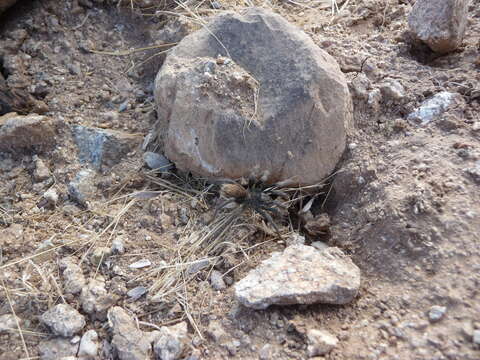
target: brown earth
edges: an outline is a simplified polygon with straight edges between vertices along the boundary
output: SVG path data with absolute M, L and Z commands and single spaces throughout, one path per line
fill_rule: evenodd
M 3 278 L 0 300 L 0 316 L 14 311 L 20 318 L 27 351 L 17 330 L 0 333 L 0 359 L 17 359 L 38 356 L 38 343 L 52 336 L 37 318 L 54 304 L 64 302 L 79 308 L 79 298 L 63 294 L 59 261 L 68 256 L 81 266 L 86 277 L 104 277 L 109 293 L 118 295 L 117 303 L 139 319 L 143 330 L 153 330 L 147 323 L 159 326 L 188 319 L 192 346 L 206 359 L 255 359 L 269 351 L 271 359 L 306 359 L 306 330 L 315 328 L 328 330 L 341 341 L 325 359 L 479 359 L 480 353 L 471 340 L 472 330 L 480 328 L 480 251 L 478 245 L 480 230 L 480 175 L 474 171 L 480 160 L 480 1 L 472 0 L 468 30 L 460 50 L 442 57 L 410 48 L 405 32 L 411 1 L 349 1 L 346 9 L 332 17 L 330 9 L 312 9 L 299 2 L 275 2 L 273 9 L 307 32 L 315 42 L 337 59 L 350 82 L 355 109 L 355 131 L 323 208 L 321 203 L 314 205 L 315 213 L 327 211 L 331 220 L 330 234 L 321 238 L 349 253 L 362 272 L 362 289 L 355 302 L 342 306 L 287 306 L 258 311 L 237 307 L 232 287 L 216 292 L 208 282 L 211 266 L 198 273 L 188 284 L 177 284 L 174 293 L 154 298 L 162 288 L 162 273 L 154 268 L 179 261 L 178 249 L 196 234 L 200 234 L 212 215 L 216 196 L 194 192 L 205 189 L 204 183 L 190 179 L 176 181 L 183 191 L 171 191 L 140 169 L 142 151 L 134 147 L 118 165 L 103 169 L 97 179 L 97 193 L 87 209 L 75 205 L 68 197 L 67 185 L 84 165 L 79 162 L 70 129 L 77 124 L 146 135 L 156 122 L 152 94 L 154 76 L 161 64 L 163 48 L 132 51 L 160 43 L 162 26 L 176 17 L 157 13 L 158 7 L 135 8 L 110 6 L 107 0 L 90 8 L 78 5 L 77 1 L 22 1 L 2 15 L 0 29 L 0 69 L 6 83 L 7 103 L 13 94 L 25 94 L 12 110 L 26 113 L 39 108 L 59 124 L 56 150 L 39 155 L 52 173 L 50 180 L 35 182 L 33 153 L 0 153 L 0 269 Z M 226 237 L 227 247 L 216 266 L 228 284 L 239 279 L 271 253 L 285 248 L 285 240 L 279 240 L 255 218 L 243 217 L 237 230 Z M 462 100 L 433 122 L 422 127 L 404 120 L 427 97 L 444 90 L 461 94 Z M 97 247 L 109 247 L 114 238 L 124 238 L 126 253 L 113 255 L 98 269 L 89 259 Z M 369 104 L 362 88 L 371 91 L 395 79 L 405 87 L 404 95 L 396 98 L 385 91 L 381 102 Z M 86 329 L 96 329 L 101 340 L 112 340 L 105 321 L 89 318 Z M 53 185 L 60 197 L 56 207 L 42 206 L 42 194 Z M 429 322 L 427 312 L 433 304 L 447 307 L 444 318 L 435 323 Z M 141 284 L 150 289 L 149 295 L 132 302 L 125 292 Z M 217 13 L 206 3 L 188 5 L 203 18 Z M 227 339 L 214 341 L 207 330 L 219 322 Z M 129 264 L 147 257 L 153 265 L 145 269 L 130 269 Z M 156 197 L 127 195 L 145 189 L 160 190 Z M 186 22 L 199 23 L 192 13 L 179 7 L 174 13 L 187 15 Z M 223 9 L 240 10 L 240 4 L 222 1 Z M 283 230 L 287 233 L 293 225 L 284 225 Z M 319 240 L 307 235 L 307 242 Z

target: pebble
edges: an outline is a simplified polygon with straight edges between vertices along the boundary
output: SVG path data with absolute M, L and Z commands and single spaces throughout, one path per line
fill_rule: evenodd
M 123 238 L 119 237 L 117 237 L 112 241 L 111 252 L 114 254 L 118 254 L 120 255 L 125 253 L 124 242 Z
M 61 337 L 42 341 L 39 344 L 38 349 L 41 360 L 57 360 L 61 359 L 64 360 L 68 359 L 73 360 L 77 359 L 76 356 L 78 349 L 78 344 L 72 344 L 68 339 L 60 338 Z
M 14 314 L 6 314 L 0 316 L 0 334 L 6 333 L 12 330 L 17 328 L 17 325 Z M 21 325 L 21 319 L 17 318 L 18 320 Z
M 480 329 L 478 329 L 473 331 L 473 343 L 476 345 L 480 346 Z
M 226 285 L 223 279 L 223 274 L 216 270 L 211 271 L 210 280 L 212 287 L 216 290 L 224 290 L 226 287 Z
M 82 330 L 86 323 L 84 316 L 72 307 L 66 304 L 58 304 L 44 313 L 41 317 L 41 321 L 51 329 L 54 334 L 65 337 L 70 337 Z
M 418 123 L 423 126 L 429 123 L 437 118 L 446 111 L 455 101 L 459 101 L 461 98 L 461 94 L 443 91 L 424 101 L 415 111 L 411 113 L 407 116 L 407 120 Z
M 270 360 L 272 357 L 272 345 L 270 344 L 266 344 L 262 346 L 259 351 L 259 359 L 262 360 Z
M 146 267 L 151 266 L 151 261 L 147 259 L 142 259 L 140 260 L 130 264 L 129 267 L 129 268 L 134 269 L 140 269 Z
M 159 170 L 161 172 L 167 172 L 173 169 L 173 164 L 164 156 L 160 154 L 152 152 L 145 152 L 143 156 L 143 159 L 146 165 L 151 169 Z
M 91 357 L 93 358 L 97 356 L 98 348 L 98 335 L 96 331 L 94 330 L 87 330 L 89 331 L 85 332 L 81 339 L 77 356 L 80 357 L 84 356 L 87 357 Z
M 431 307 L 428 313 L 429 320 L 432 322 L 437 322 L 441 320 L 444 316 L 446 312 L 447 308 L 445 306 L 441 306 L 435 305 Z
M 111 249 L 110 249 L 106 247 L 97 247 L 93 252 L 90 258 L 90 260 L 93 265 L 98 266 L 106 261 L 106 260 L 111 254 Z
M 45 180 L 49 178 L 50 176 L 50 172 L 48 168 L 45 164 L 42 159 L 41 160 L 38 156 L 34 156 L 33 159 L 35 163 L 35 169 L 33 175 L 35 181 L 40 182 Z
M 59 198 L 59 196 L 55 188 L 53 187 L 52 187 L 46 191 L 43 195 L 43 197 L 47 202 L 50 205 L 54 207 L 57 205 Z
M 77 265 L 71 262 L 71 260 L 67 258 L 60 262 L 60 268 L 63 269 L 63 276 L 64 278 L 63 289 L 66 294 L 78 294 L 86 284 L 86 281 L 81 268 Z
M 68 184 L 68 191 L 71 198 L 80 204 L 86 206 L 88 200 L 92 199 L 95 195 L 96 189 L 94 182 L 95 174 L 92 170 L 88 169 L 84 170 L 81 170 L 72 181 Z
M 81 292 L 79 300 L 81 305 L 84 312 L 91 315 L 95 318 L 102 320 L 106 318 L 106 314 L 108 309 L 115 304 L 118 298 L 115 294 L 109 294 L 105 288 L 105 282 L 99 279 L 90 279 L 88 285 L 83 288 Z
M 211 321 L 206 331 L 206 334 L 214 341 L 218 343 L 221 343 L 229 338 L 228 334 L 225 331 L 222 326 L 220 322 L 216 320 L 212 320 L 214 321 Z
M 134 301 L 138 299 L 146 293 L 147 293 L 148 288 L 141 286 L 139 286 L 132 289 L 127 292 L 127 296 L 129 296 Z
M 309 357 L 322 356 L 328 353 L 336 347 L 338 340 L 335 336 L 326 331 L 322 330 L 314 329 L 310 329 L 307 333 L 308 342 L 309 344 L 307 349 Z
M 176 360 L 182 358 L 182 354 L 187 344 L 187 322 L 181 322 L 175 325 L 167 327 L 163 326 L 155 337 L 154 344 L 154 351 L 156 355 L 159 360 Z

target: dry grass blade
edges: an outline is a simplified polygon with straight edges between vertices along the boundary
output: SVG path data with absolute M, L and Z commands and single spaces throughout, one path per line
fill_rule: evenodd
M 150 46 L 141 48 L 124 50 L 116 51 L 101 51 L 93 49 L 88 50 L 90 51 L 90 52 L 102 55 L 119 56 L 125 56 L 133 54 L 139 52 L 155 49 L 160 49 L 162 48 L 175 46 L 178 43 L 166 43 L 168 44 L 164 44 L 154 45 Z
M 18 331 L 20 335 L 25 354 L 27 358 L 31 358 L 23 335 L 23 331 L 22 330 L 14 309 L 13 306 L 9 292 L 9 291 L 4 281 L 3 277 L 0 277 L 2 285 L 4 291 L 10 308 L 15 320 Z

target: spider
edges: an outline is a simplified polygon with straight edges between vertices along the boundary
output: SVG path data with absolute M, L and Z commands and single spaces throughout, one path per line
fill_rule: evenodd
M 220 196 L 226 199 L 215 208 L 214 218 L 219 211 L 230 204 L 235 203 L 241 207 L 242 212 L 248 208 L 261 215 L 265 222 L 271 224 L 278 236 L 281 237 L 279 229 L 271 215 L 272 214 L 278 217 L 282 217 L 281 212 L 276 208 L 286 209 L 287 207 L 279 202 L 271 199 L 270 195 L 285 197 L 289 196 L 285 193 L 274 188 L 276 187 L 264 188 L 257 183 L 250 181 L 247 187 L 245 187 L 234 181 L 228 183 L 222 184 L 220 188 Z

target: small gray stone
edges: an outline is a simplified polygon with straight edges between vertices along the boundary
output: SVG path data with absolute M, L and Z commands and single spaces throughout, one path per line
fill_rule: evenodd
M 330 246 L 324 242 L 320 241 L 314 241 L 316 242 L 312 242 L 311 246 L 315 248 L 320 251 L 322 251 L 328 248 Z
M 147 166 L 151 169 L 158 170 L 161 172 L 167 172 L 173 169 L 173 164 L 164 156 L 160 154 L 152 152 L 145 152 L 143 156 L 144 161 Z
M 336 346 L 338 342 L 337 338 L 326 331 L 322 330 L 314 329 L 310 329 L 307 333 L 308 342 L 309 344 L 307 349 L 309 357 L 322 356 L 330 352 Z
M 187 334 L 187 325 L 184 321 L 180 323 L 169 327 L 162 327 L 159 332 L 154 343 L 154 351 L 156 355 L 159 360 L 175 360 L 180 359 L 184 350 L 186 346 Z
M 111 250 L 113 254 L 120 254 L 120 255 L 125 253 L 124 241 L 123 238 L 119 237 L 116 237 L 112 242 Z
M 79 161 L 91 164 L 95 169 L 99 169 L 103 166 L 112 166 L 120 162 L 123 157 L 132 151 L 141 144 L 142 138 L 138 135 L 134 135 L 120 131 L 91 128 L 79 125 L 74 125 L 72 130 L 78 150 Z
M 216 270 L 211 271 L 210 280 L 212 287 L 216 290 L 224 290 L 226 287 L 226 285 L 223 279 L 223 274 Z
M 136 300 L 138 299 L 146 293 L 147 293 L 148 288 L 141 286 L 139 286 L 132 289 L 127 292 L 127 296 L 129 296 L 132 300 Z
M 478 329 L 473 331 L 473 343 L 476 345 L 480 346 L 480 329 Z
M 109 294 L 105 288 L 105 283 L 98 279 L 91 279 L 88 284 L 88 285 L 83 288 L 80 295 L 80 301 L 83 311 L 93 316 L 98 319 L 105 320 L 107 311 L 110 307 L 114 305 L 117 300 L 117 296 L 113 294 Z
M 108 323 L 113 332 L 112 345 L 116 351 L 119 359 L 122 360 L 141 360 L 150 359 L 151 349 L 151 339 L 136 327 L 134 319 L 130 317 L 126 311 L 120 307 L 113 307 L 108 312 Z
M 444 316 L 446 312 L 447 308 L 444 306 L 439 306 L 435 305 L 431 307 L 428 314 L 429 320 L 432 322 L 436 322 L 441 320 Z
M 47 202 L 50 205 L 54 207 L 57 205 L 59 198 L 59 196 L 55 188 L 53 187 L 52 187 L 46 191 L 43 195 L 43 197 Z
M 33 176 L 34 176 L 35 181 L 40 182 L 45 180 L 49 178 L 50 176 L 50 172 L 48 168 L 45 164 L 41 158 L 35 157 L 34 162 L 35 160 L 35 168 Z
M 89 169 L 85 169 L 80 171 L 73 180 L 69 183 L 68 188 L 69 194 L 72 198 L 81 205 L 87 205 L 87 201 L 88 201 L 94 198 L 96 192 L 96 188 L 94 183 L 95 175 L 93 171 Z
M 17 324 L 15 320 L 15 316 L 12 314 L 6 314 L 0 316 L 0 334 L 6 333 L 13 330 L 14 332 L 17 328 Z M 17 317 L 18 320 L 21 325 L 21 319 Z
M 77 265 L 67 261 L 59 266 L 64 269 L 63 271 L 64 283 L 64 292 L 67 294 L 78 294 L 86 284 L 86 280 L 84 276 L 81 268 Z
M 265 344 L 259 351 L 259 356 L 260 360 L 270 360 L 272 357 L 272 345 L 270 344 Z
M 41 341 L 39 344 L 38 349 L 41 360 L 54 360 L 65 359 L 71 357 L 76 360 L 76 356 L 78 349 L 78 344 L 72 344 L 68 339 L 60 338 L 53 338 L 55 339 Z
M 404 100 L 405 96 L 405 90 L 402 84 L 397 80 L 391 79 L 381 85 L 380 89 L 382 93 L 383 97 L 386 101 L 390 101 L 394 103 L 400 103 Z
M 445 91 L 443 91 L 424 101 L 415 111 L 408 115 L 407 120 L 415 122 L 421 125 L 425 125 L 429 123 L 437 118 L 442 114 L 455 102 L 461 100 L 461 95 L 457 93 L 453 93 Z
M 111 249 L 110 249 L 106 247 L 99 247 L 95 249 L 94 250 L 90 258 L 91 263 L 95 266 L 99 266 L 100 264 L 104 263 L 111 254 Z
M 45 324 L 51 329 L 54 334 L 65 337 L 70 337 L 82 330 L 86 323 L 83 315 L 82 315 L 76 310 L 70 306 L 65 304 L 58 304 L 46 312 L 41 316 L 41 321 Z
M 96 331 L 94 330 L 88 330 L 81 338 L 78 352 L 77 356 L 82 357 L 82 356 L 95 358 L 97 356 L 98 350 L 98 335 Z
M 228 339 L 228 335 L 223 328 L 220 322 L 216 320 L 212 320 L 214 321 L 211 321 L 206 331 L 206 334 L 214 341 L 218 343 L 221 343 Z
M 357 295 L 360 284 L 360 270 L 341 250 L 335 247 L 331 247 L 321 252 L 310 246 L 300 245 L 293 245 L 286 248 L 283 253 L 275 253 L 268 259 L 264 261 L 255 269 L 249 272 L 246 277 L 239 281 L 235 286 L 235 297 L 245 306 L 257 309 L 264 309 L 271 305 L 306 304 L 320 303 L 337 304 L 347 304 Z
M 130 264 L 129 267 L 129 268 L 134 269 L 140 269 L 146 267 L 151 266 L 151 261 L 148 259 L 142 259 Z

